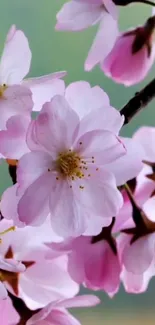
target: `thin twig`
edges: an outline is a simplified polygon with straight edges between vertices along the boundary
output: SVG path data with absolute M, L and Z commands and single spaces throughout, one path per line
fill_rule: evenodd
M 128 124 L 133 117 L 140 111 L 147 106 L 150 102 L 155 96 L 155 79 L 153 79 L 148 85 L 139 92 L 135 94 L 135 95 L 120 111 L 121 115 L 125 115 L 125 119 L 124 124 Z

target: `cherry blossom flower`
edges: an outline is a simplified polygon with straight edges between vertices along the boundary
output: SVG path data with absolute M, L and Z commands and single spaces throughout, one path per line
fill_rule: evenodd
M 42 308 L 50 302 L 59 299 L 69 298 L 77 294 L 79 287 L 70 277 L 67 271 L 67 256 L 58 257 L 55 253 L 49 262 L 46 258 L 48 250 L 43 242 L 51 240 L 51 231 L 49 234 L 49 224 L 44 224 L 43 226 L 37 229 L 32 227 L 18 228 L 13 232 L 6 233 L 0 246 L 0 254 L 2 257 L 0 261 L 0 273 L 3 283 L 7 289 L 14 295 L 22 298 L 28 307 L 33 310 L 33 309 Z M 12 257 L 23 262 L 22 266 L 27 269 L 22 274 L 19 267 L 12 263 Z M 3 219 L 0 223 L 0 231 L 9 227 L 13 223 Z
M 103 232 L 107 228 L 103 228 L 102 233 L 95 237 L 83 236 L 73 239 L 69 239 L 61 243 L 53 243 L 48 245 L 52 250 L 52 255 L 54 249 L 61 254 L 68 254 L 68 272 L 77 283 L 82 284 L 88 288 L 94 290 L 104 290 L 111 298 L 118 291 L 120 282 L 120 275 L 121 269 L 115 246 L 111 247 L 108 241 L 104 235 L 107 234 Z M 50 251 L 47 256 L 50 258 Z
M 57 20 L 56 29 L 58 30 L 77 31 L 85 29 L 95 24 L 100 23 L 99 29 L 96 36 L 87 58 L 85 64 L 85 69 L 89 71 L 98 63 L 104 60 L 104 59 L 111 50 L 113 46 L 118 35 L 118 31 L 117 20 L 118 13 L 117 8 L 112 0 L 105 1 L 103 0 L 73 0 L 64 4 L 62 8 L 57 15 Z
M 19 316 L 15 310 L 12 304 L 11 299 L 8 298 L 4 300 L 0 300 L 0 313 L 1 321 L 1 325 L 11 325 L 18 324 L 19 320 Z
M 28 141 L 28 145 L 32 151 L 21 158 L 17 169 L 18 193 L 22 192 L 23 195 L 20 200 L 18 206 L 19 219 L 27 224 L 36 225 L 40 225 L 50 211 L 52 225 L 53 229 L 61 236 L 77 236 L 85 232 L 90 222 L 94 217 L 94 214 L 99 217 L 94 222 L 94 228 L 98 226 L 98 222 L 101 222 L 101 215 L 104 225 L 104 219 L 107 225 L 106 220 L 116 214 L 122 204 L 122 197 L 116 187 L 115 177 L 106 167 L 110 162 L 115 160 L 126 153 L 123 143 L 112 132 L 104 130 L 94 130 L 78 135 L 79 121 L 78 115 L 70 108 L 64 98 L 60 96 L 55 96 L 50 103 L 45 104 L 36 121 L 32 123 Z
M 73 298 L 64 300 L 56 301 L 51 303 L 43 309 L 34 315 L 27 321 L 26 325 L 40 325 L 44 323 L 44 324 L 55 325 L 59 324 L 60 325 L 80 325 L 80 322 L 75 319 L 66 309 L 68 308 L 85 307 L 91 307 L 96 305 L 100 303 L 100 299 L 95 296 L 91 295 L 85 295 L 81 296 L 77 296 Z
M 117 214 L 122 201 L 119 191 L 115 187 L 123 184 L 128 180 L 137 175 L 142 166 L 141 151 L 136 142 L 130 139 L 118 138 L 118 134 L 124 119 L 117 110 L 110 106 L 109 98 L 105 92 L 99 87 L 95 87 L 91 88 L 87 82 L 76 82 L 67 87 L 65 93 L 65 98 L 59 97 L 55 97 L 51 102 L 44 105 L 43 109 L 36 121 L 31 123 L 27 137 L 27 144 L 32 152 L 21 159 L 17 172 L 18 176 L 18 191 L 15 187 L 6 191 L 2 198 L 1 207 L 4 217 L 9 218 L 13 215 L 15 222 L 20 221 L 37 225 L 41 224 L 48 214 L 51 213 L 52 227 L 60 236 L 77 236 L 82 234 L 89 235 L 96 235 L 101 231 L 102 227 L 108 225 L 111 221 L 111 217 Z M 107 182 L 112 182 L 110 186 L 106 187 L 106 191 L 101 192 L 105 194 L 105 200 L 95 201 L 99 199 L 98 195 L 89 201 L 89 196 L 85 197 L 86 193 L 83 183 L 85 181 L 87 187 L 95 181 L 97 185 L 96 191 L 98 191 L 98 177 L 102 179 L 100 176 L 103 171 L 103 179 L 102 190 Z M 64 194 L 62 197 L 63 210 L 66 214 L 63 221 L 61 219 L 60 203 L 56 199 L 54 202 L 54 195 L 59 192 L 59 186 Z M 69 169 L 69 175 L 61 175 L 67 171 L 63 168 L 63 172 L 60 165 L 64 164 L 64 159 L 76 163 L 77 167 Z M 87 153 L 82 144 L 86 132 L 86 143 L 90 148 L 89 159 L 79 161 L 80 155 L 84 158 Z M 37 185 L 40 179 L 44 179 L 46 189 L 44 191 L 43 202 L 39 199 L 43 188 Z M 34 200 L 34 193 L 36 193 L 36 207 L 29 202 L 23 210 L 25 200 Z M 94 152 L 88 141 L 88 135 L 95 139 L 94 146 Z M 36 183 L 37 191 L 40 189 L 40 195 L 36 190 L 29 196 L 29 191 Z M 97 165 L 93 157 L 97 154 L 105 161 L 103 162 L 98 160 Z M 114 142 L 104 142 L 107 136 L 114 140 Z M 36 172 L 38 166 L 39 175 L 33 175 L 33 165 Z M 36 178 L 26 181 L 26 174 Z M 49 148 L 48 138 L 53 140 Z M 74 197 L 73 205 L 70 205 L 71 197 Z M 38 165 L 40 159 L 45 166 Z M 106 206 L 106 195 L 108 195 L 108 206 Z M 33 163 L 26 160 L 33 157 Z M 72 126 L 68 124 L 68 119 L 72 121 Z M 18 213 L 13 204 L 18 205 Z M 120 165 L 123 166 L 123 172 L 120 171 Z M 102 143 L 96 142 L 101 140 L 103 134 L 103 139 Z M 87 172 L 88 166 L 92 173 Z M 86 190 L 92 196 L 93 192 Z M 51 127 L 52 127 L 54 134 L 51 134 Z M 94 219 L 94 212 L 98 217 Z M 124 142 L 127 149 L 127 153 L 124 147 Z M 113 151 L 107 146 L 112 146 Z M 63 140 L 66 133 L 66 141 Z M 114 153 L 119 147 L 118 153 Z M 117 198 L 115 202 L 114 192 Z M 64 156 L 60 157 L 61 151 Z M 112 152 L 114 157 L 110 157 Z M 15 210 L 15 214 L 10 212 Z M 70 216 L 75 215 L 75 219 Z M 36 135 L 40 137 L 35 139 Z M 23 213 L 27 215 L 26 219 Z M 71 138 L 74 133 L 75 137 Z M 76 188 L 79 190 L 75 193 Z M 28 209 L 33 210 L 26 212 Z M 64 198 L 68 195 L 68 199 Z M 52 204 L 56 204 L 55 208 Z M 73 110 L 68 106 L 69 104 Z M 110 195 L 110 188 L 112 191 Z M 7 203 L 9 199 L 10 204 Z
M 153 37 L 154 30 L 155 26 L 155 16 L 148 19 L 145 25 L 129 31 L 124 33 L 119 36 L 112 50 L 101 64 L 101 67 L 105 74 L 110 77 L 118 83 L 122 83 L 127 86 L 130 86 L 139 82 L 143 80 L 152 66 L 154 62 L 155 58 L 155 43 Z

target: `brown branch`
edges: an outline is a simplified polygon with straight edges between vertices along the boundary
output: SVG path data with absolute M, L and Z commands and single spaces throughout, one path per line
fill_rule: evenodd
M 23 300 L 13 295 L 9 292 L 8 293 L 8 294 L 12 301 L 12 303 L 15 309 L 19 315 L 20 316 L 20 320 L 18 324 L 16 325 L 25 325 L 28 320 L 29 319 L 37 312 L 39 311 L 37 310 L 33 311 L 29 309 L 26 305 Z
M 125 116 L 125 118 L 124 125 L 128 124 L 134 116 L 149 104 L 151 100 L 155 97 L 155 79 L 153 79 L 148 85 L 139 92 L 137 92 L 133 98 L 120 110 L 120 114 Z

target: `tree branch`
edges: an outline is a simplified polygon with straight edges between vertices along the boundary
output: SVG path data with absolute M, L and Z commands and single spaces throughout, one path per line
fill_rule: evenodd
M 125 116 L 125 118 L 124 125 L 128 124 L 133 117 L 144 108 L 148 105 L 151 100 L 155 97 L 155 79 L 153 79 L 148 85 L 139 92 L 137 92 L 133 98 L 120 110 L 120 114 Z
M 29 309 L 26 305 L 23 300 L 13 295 L 9 292 L 8 293 L 8 294 L 12 301 L 13 306 L 19 315 L 20 316 L 20 320 L 18 324 L 16 325 L 25 325 L 28 319 L 30 319 L 33 315 L 39 311 L 40 310 L 37 310 L 33 311 Z

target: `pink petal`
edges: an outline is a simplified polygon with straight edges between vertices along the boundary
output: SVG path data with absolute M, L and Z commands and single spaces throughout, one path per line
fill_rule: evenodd
M 72 280 L 67 270 L 67 256 L 62 256 L 57 258 L 50 260 L 52 261 L 41 260 L 36 263 L 23 274 L 20 277 L 21 298 L 25 301 L 28 307 L 32 309 L 42 308 L 52 301 L 60 300 L 71 297 L 78 293 L 79 289 L 79 285 Z
M 17 171 L 17 181 L 19 186 L 18 193 L 21 192 L 23 193 L 24 190 L 41 176 L 45 174 L 51 166 L 52 160 L 50 156 L 46 153 L 41 151 L 37 151 L 36 153 L 35 151 L 26 154 L 20 159 L 18 164 Z
M 80 208 L 80 202 L 77 201 L 73 191 L 71 187 L 70 189 L 70 184 L 66 181 L 64 181 L 58 180 L 54 190 L 55 191 L 51 192 L 50 199 L 50 205 L 51 217 L 52 227 L 56 233 L 60 236 L 64 237 L 76 237 L 80 235 L 85 231 L 86 227 L 86 221 L 84 215 L 82 215 L 82 212 Z
M 147 217 L 147 218 L 153 222 L 155 222 L 155 198 L 154 196 L 150 198 L 144 203 L 143 208 L 143 210 Z
M 20 262 L 13 259 L 7 259 L 3 258 L 3 260 L 0 256 L 0 267 L 3 271 L 4 270 L 11 272 L 24 272 L 26 270 L 25 265 Z
M 82 119 L 80 123 L 79 133 L 82 134 L 86 133 L 86 132 L 99 129 L 112 132 L 117 135 L 118 135 L 119 132 L 124 122 L 124 117 L 120 115 L 120 113 L 114 108 L 108 105 L 107 106 L 102 103 L 100 107 L 99 108 L 97 107 Z
M 18 226 L 22 226 L 23 225 L 19 220 L 17 210 L 18 200 L 19 202 L 20 197 L 16 196 L 18 195 L 16 194 L 18 185 L 17 184 L 8 188 L 4 191 L 0 202 L 0 206 L 1 212 L 4 218 L 8 219 L 9 220 L 13 220 L 14 224 Z M 9 201 L 9 205 L 8 203 Z
M 0 66 L 0 84 L 4 84 L 8 85 L 19 84 L 25 76 L 29 72 L 31 60 L 31 52 L 30 50 L 28 41 L 26 37 L 22 31 L 11 27 L 11 30 L 9 31 L 5 45 L 1 59 Z
M 121 278 L 125 288 L 126 292 L 131 293 L 137 294 L 145 292 L 147 289 L 152 276 L 154 276 L 154 267 L 150 267 L 147 271 L 142 274 L 135 274 L 128 272 L 124 269 L 121 275 Z
M 142 126 L 144 127 L 140 127 L 135 133 L 133 138 L 139 143 L 143 146 L 144 152 L 143 160 L 144 159 L 154 162 L 155 160 L 155 150 L 154 146 L 155 136 L 155 128 L 153 127 L 148 127 Z
M 135 274 L 140 274 L 147 270 L 149 267 L 153 259 L 154 253 L 154 234 L 146 236 L 145 236 L 139 239 L 135 242 L 132 244 L 128 243 L 125 247 L 123 253 L 122 258 L 124 265 L 128 272 L 131 272 Z M 129 239 L 130 241 L 130 236 Z
M 72 109 L 77 113 L 80 118 L 81 119 L 87 115 L 89 113 L 101 107 L 108 107 L 110 104 L 108 95 L 102 90 L 99 86 L 91 87 L 89 83 L 84 81 L 77 81 L 79 82 L 74 82 L 69 85 L 66 89 L 65 93 L 65 97 L 69 104 Z
M 29 320 L 28 321 L 26 325 L 46 325 L 50 324 L 57 325 L 80 325 L 80 323 L 72 316 L 64 310 L 61 310 L 55 309 L 51 311 L 51 313 L 50 315 L 48 311 L 47 313 L 47 308 L 50 308 L 50 306 L 47 307 L 36 314 Z
M 72 183 L 73 189 L 75 194 L 76 200 L 80 204 L 81 213 L 86 220 L 88 225 L 90 215 L 94 215 L 97 224 L 99 220 L 99 226 L 100 224 L 100 218 L 102 215 L 104 225 L 104 218 L 108 219 L 115 215 L 117 215 L 123 203 L 122 194 L 117 190 L 114 176 L 105 169 L 100 167 L 97 173 L 95 167 L 93 171 L 93 168 L 90 173 L 92 176 L 87 179 L 83 179 Z M 79 189 L 80 185 L 84 186 L 83 190 Z M 99 216 L 99 219 L 96 217 Z
M 55 158 L 57 154 L 66 149 L 70 148 L 73 142 L 75 130 L 79 123 L 79 119 L 77 114 L 71 109 L 63 96 L 57 95 L 52 99 L 50 103 L 46 103 L 43 108 L 37 119 L 36 124 L 36 137 L 38 142 Z
M 113 19 L 111 15 L 104 11 L 104 12 L 100 25 L 99 29 L 92 45 L 85 63 L 85 69 L 86 71 L 90 71 L 94 66 L 104 60 L 109 53 L 113 47 L 115 42 L 118 35 L 118 26 L 117 21 Z
M 116 160 L 122 156 L 126 154 L 126 150 L 123 144 L 112 132 L 101 130 L 95 130 L 86 133 L 78 139 L 77 143 L 75 146 L 75 151 L 80 153 L 80 155 L 85 158 L 83 159 L 90 164 L 93 160 L 97 167 L 100 165 L 105 165 L 115 161 Z M 94 159 L 91 158 L 94 157 Z
M 34 103 L 33 110 L 34 111 L 40 111 L 44 103 L 49 101 L 56 95 L 64 95 L 65 88 L 65 84 L 64 81 L 59 79 L 65 75 L 65 73 L 61 72 L 60 73 L 50 74 L 50 75 L 37 78 L 29 79 L 25 80 L 23 84 L 29 87 L 32 92 L 32 97 Z
M 118 256 L 114 254 L 110 246 L 105 242 L 100 242 L 102 243 L 92 244 L 92 255 L 91 252 L 85 256 L 85 273 L 86 278 L 85 283 L 88 288 L 92 289 L 94 288 L 106 291 L 111 297 L 118 291 L 120 283 L 120 276 L 121 268 L 119 263 Z M 93 265 L 97 265 L 95 269 L 94 270 Z
M 100 299 L 97 296 L 93 295 L 84 295 L 80 296 L 77 296 L 69 299 L 63 300 L 65 301 L 59 302 L 57 303 L 57 307 L 72 308 L 83 307 L 87 307 L 94 306 L 100 303 Z
M 1 131 L 0 132 L 0 151 L 3 155 L 5 158 L 14 159 L 20 159 L 22 155 L 23 155 L 27 152 L 29 152 L 29 149 L 26 143 L 26 134 L 30 121 L 30 117 L 26 116 L 18 115 L 17 116 L 13 116 L 7 121 L 6 126 L 7 130 Z
M 100 6 L 100 4 L 86 3 L 88 2 L 82 3 L 84 2 L 81 3 L 77 1 L 69 1 L 68 3 L 64 4 L 62 8 L 58 13 L 56 18 L 57 18 L 56 30 L 67 30 L 76 31 L 84 29 L 98 22 L 102 14 L 103 9 Z
M 49 197 L 49 193 L 51 185 L 51 178 L 49 177 L 49 173 L 47 172 L 41 176 L 34 182 L 27 189 L 22 197 L 19 202 L 18 207 L 19 220 L 23 222 L 28 225 L 37 226 L 42 224 L 44 220 L 46 220 L 47 217 L 49 213 L 49 202 L 48 204 Z
M 4 99 L 3 96 L 0 100 L 0 112 L 1 116 L 0 123 L 0 128 L 4 130 L 6 127 L 6 123 L 9 118 L 15 115 L 24 115 L 28 116 L 31 112 L 33 105 L 32 96 L 31 91 L 27 88 L 22 86 L 18 86 L 14 85 L 16 86 L 11 86 L 7 88 L 4 92 Z
M 118 17 L 118 8 L 112 0 L 103 0 L 103 2 L 108 12 L 113 18 L 114 19 L 116 19 L 117 21 Z
M 120 138 L 124 144 L 126 149 L 126 153 L 116 160 L 117 161 L 112 162 L 106 166 L 108 170 L 112 172 L 115 175 L 118 187 L 119 186 L 125 184 L 127 181 L 137 176 L 138 174 L 141 170 L 143 166 L 143 165 L 142 161 L 144 156 L 144 152 L 142 147 L 138 142 L 133 139 L 125 138 Z M 123 166 L 123 168 L 120 167 Z

